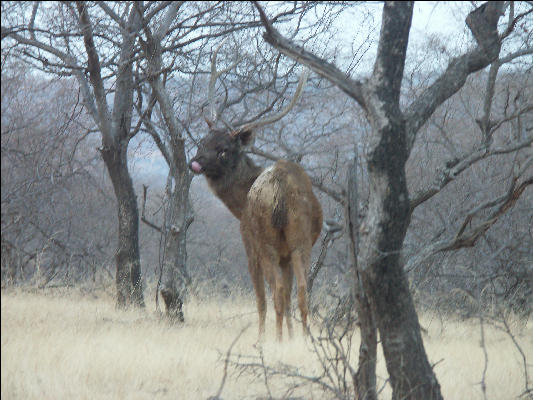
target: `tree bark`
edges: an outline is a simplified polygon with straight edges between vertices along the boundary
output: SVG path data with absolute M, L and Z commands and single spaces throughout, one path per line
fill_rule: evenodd
M 117 201 L 118 219 L 118 240 L 116 256 L 116 272 L 117 306 L 122 309 L 132 305 L 144 307 L 138 239 L 138 221 L 139 217 L 136 197 L 127 164 L 127 144 L 101 149 L 102 157 L 108 170 L 113 186 Z
M 170 139 L 173 144 L 171 152 L 172 162 L 169 174 L 169 184 L 167 184 L 167 196 L 168 202 L 165 211 L 165 224 L 164 228 L 165 240 L 165 253 L 163 259 L 163 272 L 161 293 L 165 303 L 167 317 L 173 322 L 184 322 L 184 317 L 182 308 L 184 301 L 184 297 L 191 280 L 187 268 L 186 236 L 188 228 L 193 221 L 192 210 L 189 199 L 189 191 L 191 178 L 186 167 L 186 162 L 183 141 Z
M 180 225 L 170 224 L 165 229 L 167 233 L 165 240 L 165 255 L 163 259 L 163 272 L 161 294 L 165 303 L 167 317 L 173 322 L 184 322 L 183 305 L 186 292 L 191 280 L 186 267 L 187 258 L 186 245 L 186 233 L 192 219 L 188 220 L 182 217 L 185 210 L 182 204 L 173 201 L 174 196 L 168 197 L 172 203 L 168 205 L 169 211 L 181 215 L 167 220 L 170 222 L 178 222 Z
M 356 173 L 356 157 L 348 167 L 347 178 L 347 194 L 345 212 L 345 219 L 349 236 L 351 268 L 354 276 L 354 297 L 361 339 L 359 351 L 359 361 L 358 368 L 353 377 L 355 394 L 355 400 L 377 400 L 376 384 L 377 330 L 374 317 L 368 300 L 368 296 L 365 293 L 362 282 L 362 277 L 357 260 L 359 240 L 358 195 Z M 355 148 L 354 152 L 355 158 L 357 155 L 357 151 Z
M 12 286 L 16 284 L 16 274 L 17 270 L 16 265 L 16 250 L 8 243 L 2 240 L 1 245 L 1 278 L 2 286 Z
M 404 165 L 407 159 L 405 150 L 405 122 L 391 120 L 389 125 L 380 131 L 381 139 L 369 155 L 368 164 L 370 187 L 370 201 L 366 224 L 369 229 L 369 234 L 363 241 L 362 251 L 360 255 L 363 290 L 367 294 L 380 334 L 394 399 L 441 399 L 440 387 L 427 358 L 423 345 L 418 319 L 408 287 L 408 283 L 401 263 L 400 254 L 409 222 L 409 200 L 406 183 Z

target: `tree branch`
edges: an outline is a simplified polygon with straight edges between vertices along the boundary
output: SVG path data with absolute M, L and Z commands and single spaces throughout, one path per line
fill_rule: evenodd
M 385 2 L 383 6 L 382 20 L 382 24 L 378 47 L 377 54 L 372 75 L 372 83 L 380 99 L 388 98 L 387 103 L 397 105 L 399 104 L 400 92 L 406 56 L 409 34 L 412 18 L 414 2 Z
M 168 31 L 172 23 L 176 17 L 180 7 L 183 5 L 184 1 L 174 1 L 171 2 L 168 10 L 154 34 L 154 40 L 161 41 Z
M 489 150 L 485 147 L 481 149 L 476 149 L 465 155 L 459 160 L 451 160 L 445 164 L 450 165 L 441 170 L 438 177 L 436 177 L 431 187 L 423 191 L 417 192 L 411 201 L 410 208 L 412 212 L 420 205 L 430 199 L 439 192 L 463 172 L 474 164 L 491 156 L 511 153 L 530 146 L 533 142 L 532 136 L 521 142 L 513 144 L 509 146 L 496 148 Z
M 97 2 L 96 4 L 110 17 L 119 25 L 121 29 L 125 29 L 126 27 L 124 20 L 117 15 L 106 3 L 102 1 L 103 2 Z
M 363 85 L 358 81 L 353 80 L 337 68 L 334 64 L 327 62 L 282 36 L 272 25 L 258 2 L 253 1 L 260 15 L 261 21 L 266 30 L 263 36 L 266 42 L 270 44 L 282 53 L 298 62 L 307 66 L 318 74 L 329 80 L 360 104 L 362 108 L 366 110 L 366 103 L 363 94 Z
M 533 185 L 533 177 L 530 177 L 515 188 L 516 178 L 513 181 L 510 189 L 507 194 L 498 199 L 487 202 L 477 207 L 467 215 L 461 227 L 452 241 L 448 244 L 441 247 L 440 252 L 459 249 L 465 247 L 473 247 L 479 237 L 487 231 L 498 219 L 502 215 L 515 204 L 527 186 Z M 498 205 L 499 206 L 486 220 L 480 223 L 465 234 L 466 227 L 470 224 L 475 216 L 482 210 Z
M 459 90 L 464 84 L 470 74 L 484 68 L 497 58 L 501 47 L 501 43 L 498 37 L 497 25 L 499 18 L 503 12 L 503 2 L 488 2 L 471 12 L 467 17 L 466 22 L 479 44 L 476 48 L 457 58 L 452 59 L 444 73 L 416 99 L 410 104 L 405 113 L 407 123 L 408 141 L 408 149 L 412 149 L 417 133 L 421 127 L 440 105 Z
M 33 39 L 29 39 L 22 36 L 12 30 L 2 27 L 2 38 L 9 36 L 13 38 L 17 43 L 40 49 L 59 58 L 64 64 L 61 68 L 72 69 L 73 74 L 79 82 L 83 95 L 85 105 L 96 123 L 98 124 L 98 113 L 93 93 L 91 93 L 87 79 L 83 72 L 85 68 L 78 64 L 76 60 L 71 56 L 62 52 L 56 48 Z
M 129 12 L 126 29 L 122 30 L 122 44 L 120 50 L 120 55 L 116 77 L 116 89 L 114 99 L 112 117 L 113 130 L 111 134 L 116 135 L 112 140 L 121 140 L 131 137 L 131 126 L 133 102 L 133 65 L 132 56 L 136 50 L 134 45 L 137 37 L 137 33 L 141 28 L 142 17 L 141 12 L 138 8 L 139 3 L 134 3 Z
M 524 166 L 513 178 L 510 186 L 506 194 L 495 199 L 490 200 L 476 207 L 468 213 L 460 227 L 452 238 L 447 239 L 436 242 L 424 248 L 415 255 L 409 259 L 405 266 L 405 270 L 409 271 L 422 262 L 431 256 L 440 252 L 455 250 L 467 247 L 473 247 L 481 236 L 492 226 L 496 223 L 501 216 L 515 204 L 527 187 L 533 184 L 533 176 L 527 177 L 520 185 L 516 185 L 519 178 L 527 169 L 533 161 L 533 157 L 529 157 Z M 483 220 L 466 232 L 466 228 L 471 224 L 474 218 L 482 211 L 493 207 L 497 207 Z
M 40 1 L 36 1 L 33 6 L 32 13 L 30 19 L 30 21 L 28 25 L 28 29 L 30 33 L 30 37 L 34 40 L 36 40 L 35 36 L 34 29 L 35 20 L 40 3 Z
M 101 72 L 101 68 L 98 54 L 95 47 L 92 28 L 87 9 L 87 3 L 79 1 L 76 3 L 80 17 L 79 22 L 80 28 L 83 34 L 85 47 L 88 59 L 88 71 L 90 76 L 90 80 L 93 87 L 99 117 L 95 121 L 99 126 L 104 138 L 111 138 L 111 134 L 110 117 Z
M 145 214 L 145 207 L 147 195 L 147 188 L 149 188 L 145 185 L 143 185 L 143 199 L 142 206 L 141 221 L 145 223 L 145 224 L 161 233 L 162 233 L 162 228 L 153 223 L 146 219 Z

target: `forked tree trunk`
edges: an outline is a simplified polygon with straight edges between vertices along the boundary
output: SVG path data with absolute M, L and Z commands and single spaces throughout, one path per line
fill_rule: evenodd
M 385 2 L 384 7 L 381 35 L 372 77 L 363 91 L 372 131 L 366 159 L 369 179 L 369 205 L 365 223 L 370 232 L 363 237 L 360 256 L 360 275 L 364 292 L 367 296 L 379 331 L 393 393 L 393 399 L 412 399 L 441 400 L 440 386 L 427 359 L 421 336 L 419 323 L 400 256 L 410 219 L 410 204 L 406 180 L 405 165 L 409 156 L 406 120 L 400 109 L 400 92 L 413 8 L 413 2 Z
M 127 164 L 127 145 L 120 145 L 101 149 L 101 153 L 109 173 L 117 200 L 118 218 L 118 239 L 116 257 L 116 272 L 117 304 L 118 308 L 126 308 L 131 305 L 144 307 L 138 239 L 138 210 L 136 197 Z

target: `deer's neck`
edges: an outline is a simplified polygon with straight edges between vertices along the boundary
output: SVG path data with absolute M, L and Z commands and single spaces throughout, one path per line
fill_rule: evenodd
M 236 218 L 240 219 L 247 201 L 247 195 L 251 187 L 259 175 L 263 172 L 262 168 L 255 165 L 249 157 L 245 156 L 240 159 L 236 168 L 223 176 L 222 178 L 215 180 L 207 179 L 209 186 L 214 193 L 228 208 Z

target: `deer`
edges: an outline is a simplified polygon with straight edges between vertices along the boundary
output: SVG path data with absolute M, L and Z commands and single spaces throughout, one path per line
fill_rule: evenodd
M 311 251 L 320 234 L 322 226 L 322 208 L 312 189 L 312 181 L 303 168 L 296 163 L 281 159 L 266 168 L 258 167 L 246 153 L 253 144 L 256 130 L 279 120 L 292 109 L 303 89 L 308 74 L 303 73 L 293 98 L 289 105 L 279 114 L 234 128 L 225 122 L 226 128 L 217 130 L 214 122 L 205 117 L 209 130 L 206 136 L 199 142 L 197 153 L 189 162 L 189 168 L 195 174 L 205 176 L 209 188 L 240 222 L 240 231 L 248 261 L 248 268 L 255 294 L 259 320 L 259 342 L 264 341 L 266 313 L 265 279 L 270 286 L 276 315 L 276 336 L 278 341 L 282 341 L 282 325 L 285 317 L 289 338 L 294 337 L 290 311 L 292 284 L 296 277 L 298 302 L 304 337 L 308 332 L 308 306 L 307 277 L 311 262 Z M 213 117 L 212 97 L 214 90 L 214 81 L 221 73 L 216 71 L 216 50 L 212 56 L 211 78 L 209 88 L 210 103 Z

